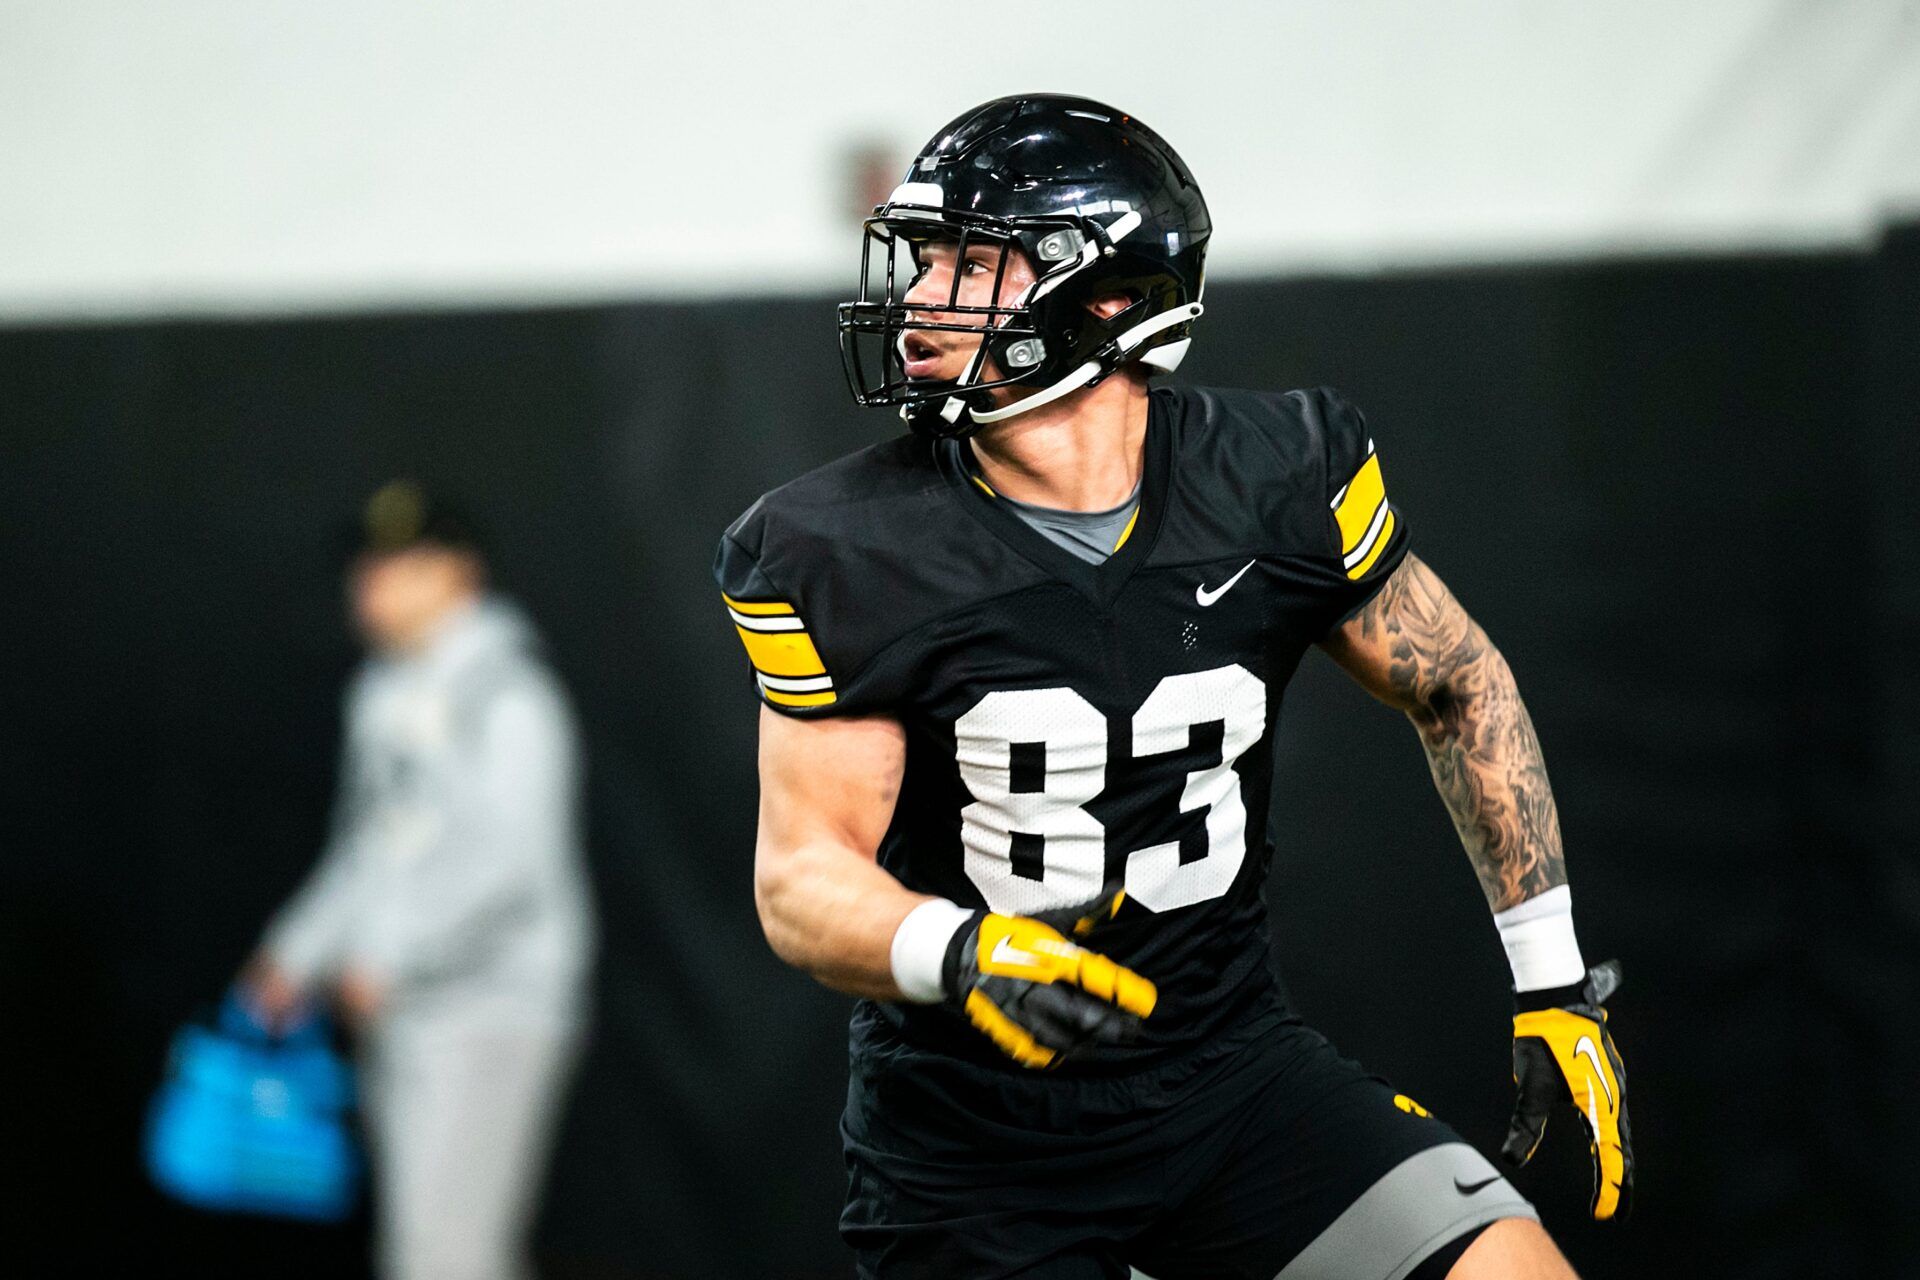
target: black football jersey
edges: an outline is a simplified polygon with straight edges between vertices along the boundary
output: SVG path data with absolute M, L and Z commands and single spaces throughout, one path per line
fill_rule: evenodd
M 1088 900 L 1110 882 L 1124 883 L 1129 901 L 1092 945 L 1156 982 L 1160 1000 L 1135 1044 L 1092 1051 L 1063 1070 L 1127 1069 L 1202 1043 L 1231 1023 L 1279 1007 L 1266 961 L 1272 743 L 1284 689 L 1304 651 L 1366 602 L 1407 552 L 1406 524 L 1387 497 L 1373 442 L 1358 410 L 1329 389 L 1276 394 L 1162 387 L 1152 391 L 1139 512 L 1105 563 L 1086 564 L 1027 525 L 967 466 L 967 443 L 903 436 L 837 461 L 763 496 L 722 537 L 714 569 L 766 705 L 793 717 L 887 714 L 906 728 L 905 779 L 878 860 L 908 888 L 1005 913 L 1029 913 Z M 927 1048 L 1004 1064 L 989 1042 L 947 1007 L 885 1004 L 856 1018 Z

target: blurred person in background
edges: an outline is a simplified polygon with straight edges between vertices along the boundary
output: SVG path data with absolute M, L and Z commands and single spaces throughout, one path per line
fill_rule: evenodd
M 593 929 L 579 829 L 580 750 L 573 716 L 525 615 L 489 591 L 486 561 L 471 524 L 454 508 L 402 480 L 375 493 L 356 532 L 347 585 L 353 619 L 371 652 L 347 692 L 342 767 L 330 841 L 306 884 L 272 922 L 242 977 L 243 990 L 264 1020 L 280 1023 L 321 993 L 329 993 L 356 1035 L 375 1186 L 378 1271 L 389 1280 L 488 1280 L 525 1275 L 524 1241 L 541 1186 L 549 1140 L 584 1023 Z

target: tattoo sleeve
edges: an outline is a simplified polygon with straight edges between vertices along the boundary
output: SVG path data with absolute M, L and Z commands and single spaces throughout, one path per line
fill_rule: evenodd
M 1499 912 L 1567 881 L 1557 812 L 1538 739 L 1507 662 L 1432 570 L 1409 554 L 1372 601 L 1328 639 L 1329 653 L 1376 696 L 1405 711 L 1419 732 L 1434 780 L 1492 909 Z

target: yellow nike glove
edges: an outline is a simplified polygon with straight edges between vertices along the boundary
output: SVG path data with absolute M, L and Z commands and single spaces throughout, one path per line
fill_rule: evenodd
M 1012 916 L 981 912 L 956 932 L 946 957 L 943 985 L 951 1001 L 1008 1056 L 1031 1068 L 1049 1068 L 1085 1045 L 1123 1043 L 1134 1037 L 1158 1000 L 1153 982 L 1068 938 L 1084 938 L 1116 915 L 1126 895 L 1115 888 L 1086 904 L 1030 916 Z
M 1619 963 L 1608 961 L 1592 968 L 1583 984 L 1518 994 L 1512 1055 L 1518 1099 L 1500 1156 L 1514 1169 L 1526 1165 L 1539 1146 L 1551 1111 L 1570 1099 L 1586 1127 L 1595 1168 L 1595 1186 L 1590 1208 L 1595 1220 L 1625 1219 L 1630 1208 L 1633 1172 L 1623 1063 L 1607 1029 L 1608 1012 L 1599 1006 L 1621 985 Z

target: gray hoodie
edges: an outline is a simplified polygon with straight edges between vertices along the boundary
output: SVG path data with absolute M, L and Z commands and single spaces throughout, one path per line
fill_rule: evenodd
M 578 1013 L 593 948 L 593 926 L 579 831 L 579 753 L 576 729 L 562 689 L 538 653 L 537 638 L 520 610 L 491 596 L 447 619 L 422 652 L 368 660 L 347 692 L 344 751 L 331 837 L 309 881 L 269 926 L 264 946 L 289 975 L 305 984 L 357 966 L 387 982 L 393 1012 L 451 1012 L 570 1019 Z

